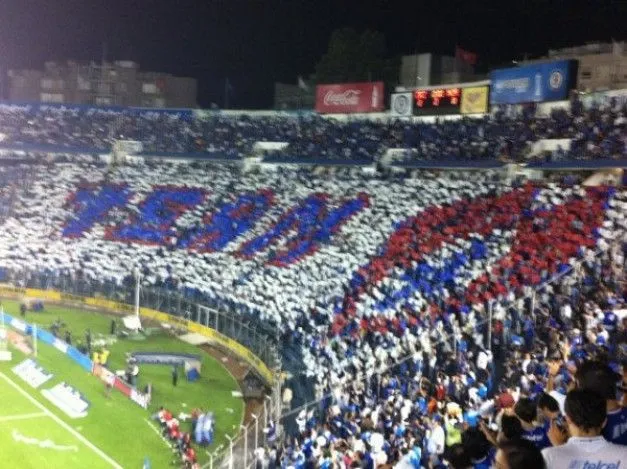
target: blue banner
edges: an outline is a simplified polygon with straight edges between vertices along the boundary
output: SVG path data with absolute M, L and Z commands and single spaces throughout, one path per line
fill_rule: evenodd
M 39 340 L 47 344 L 52 345 L 86 370 L 90 372 L 92 371 L 93 363 L 89 357 L 81 353 L 75 348 L 70 346 L 56 337 L 47 330 L 38 328 L 37 329 L 37 336 Z M 5 323 L 10 324 L 13 328 L 17 329 L 27 335 L 32 335 L 33 326 L 21 320 L 6 313 L 4 313 L 4 317 Z
M 37 336 L 40 341 L 45 343 L 51 345 L 54 343 L 55 339 L 54 335 L 51 333 L 43 329 L 37 328 Z
M 67 356 L 70 358 L 86 370 L 91 373 L 93 366 L 93 362 L 85 355 L 80 352 L 75 348 L 70 345 L 67 350 Z
M 568 60 L 558 61 L 528 65 L 514 68 L 495 70 L 490 73 L 491 86 L 490 99 L 491 104 L 513 104 L 562 100 L 567 99 L 569 91 L 574 87 L 576 61 Z

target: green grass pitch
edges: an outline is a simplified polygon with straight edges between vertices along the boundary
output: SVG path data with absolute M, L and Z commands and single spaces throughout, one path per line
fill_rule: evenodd
M 205 451 L 213 451 L 226 442 L 225 434 L 236 435 L 245 409 L 243 399 L 232 396 L 232 391 L 239 391 L 238 385 L 222 364 L 201 350 L 164 333 L 156 333 L 144 340 L 120 339 L 110 346 L 109 369 L 124 369 L 126 353 L 137 351 L 193 353 L 202 355 L 202 368 L 200 381 L 189 383 L 181 376 L 176 387 L 171 384 L 171 368 L 163 365 L 141 365 L 140 388 L 150 381 L 153 385 L 153 397 L 149 410 L 144 410 L 115 390 L 107 399 L 103 383 L 85 371 L 53 347 L 39 343 L 37 362 L 55 376 L 38 390 L 32 388 L 10 370 L 25 357 L 19 351 L 13 350 L 13 362 L 0 364 L 0 468 L 30 468 L 73 469 L 117 467 L 130 468 L 141 468 L 145 457 L 149 457 L 153 469 L 172 467 L 172 453 L 157 431 L 157 427 L 150 421 L 150 417 L 162 404 L 177 414 L 197 408 L 214 412 L 216 420 L 214 443 L 208 448 L 197 450 L 201 464 L 210 460 Z M 85 330 L 89 328 L 95 341 L 99 334 L 108 335 L 112 316 L 47 304 L 44 313 L 27 313 L 26 321 L 47 329 L 60 316 L 76 340 L 84 337 Z M 43 397 L 40 390 L 49 388 L 62 381 L 68 382 L 84 394 L 91 403 L 88 417 L 72 420 Z M 17 302 L 2 300 L 5 311 L 13 315 L 19 314 Z M 190 430 L 189 424 L 181 423 L 183 430 Z

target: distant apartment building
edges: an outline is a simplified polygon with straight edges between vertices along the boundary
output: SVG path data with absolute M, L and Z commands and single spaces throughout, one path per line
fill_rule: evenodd
M 98 63 L 80 64 L 74 61 L 69 61 L 65 63 L 46 62 L 43 71 L 25 70 L 9 70 L 8 100 L 12 102 L 27 103 L 33 102 L 78 104 L 108 106 L 127 106 L 157 108 L 197 108 L 197 82 L 195 78 L 176 77 L 166 73 L 140 71 L 139 64 L 131 61 L 121 61 Z

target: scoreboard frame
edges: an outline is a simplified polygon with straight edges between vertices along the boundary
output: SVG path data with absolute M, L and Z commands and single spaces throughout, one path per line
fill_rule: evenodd
M 460 110 L 463 87 L 439 87 L 430 89 L 416 89 L 413 92 L 415 115 L 436 115 L 461 114 Z

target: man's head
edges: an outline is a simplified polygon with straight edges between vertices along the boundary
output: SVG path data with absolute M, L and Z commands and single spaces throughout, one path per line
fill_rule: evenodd
M 450 446 L 448 457 L 447 460 L 453 469 L 465 469 L 472 468 L 473 466 L 467 454 L 464 449 L 463 445 L 461 443 Z
M 597 436 L 601 434 L 602 429 L 605 424 L 607 415 L 607 408 L 605 399 L 599 394 L 587 389 L 576 389 L 570 391 L 567 395 L 565 402 L 565 412 L 570 434 L 574 436 Z
M 552 419 L 557 418 L 560 412 L 559 404 L 553 397 L 546 393 L 542 393 L 538 400 L 538 408 L 542 415 L 547 419 Z
M 514 407 L 514 412 L 517 417 L 523 422 L 529 424 L 533 423 L 537 415 L 537 411 L 536 406 L 533 400 L 529 398 L 520 398 Z
M 478 461 L 484 458 L 488 453 L 491 446 L 483 433 L 477 428 L 470 428 L 462 433 L 462 444 L 467 455 L 472 461 Z
M 515 416 L 511 415 L 503 414 L 501 420 L 500 430 L 497 436 L 497 439 L 499 443 L 507 441 L 512 441 L 517 439 L 521 437 L 523 430 L 520 420 Z
M 511 469 L 528 469 L 526 468 L 542 469 L 546 469 L 546 464 L 539 449 L 532 442 L 522 439 L 501 443 L 498 448 L 495 458 L 495 467 Z
M 575 377 L 578 389 L 584 389 L 592 391 L 600 395 L 607 400 L 612 400 L 616 399 L 617 383 L 621 376 L 616 373 L 605 363 L 596 361 L 587 361 L 578 367 Z

